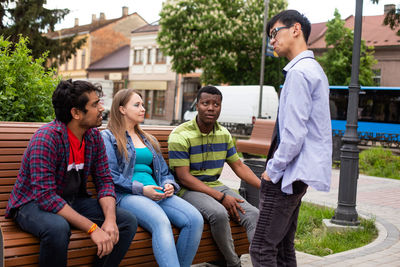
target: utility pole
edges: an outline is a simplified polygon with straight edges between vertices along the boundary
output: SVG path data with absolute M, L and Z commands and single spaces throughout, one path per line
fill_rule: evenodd
M 258 118 L 261 118 L 262 102 L 263 89 L 264 79 L 265 59 L 266 49 L 266 29 L 268 18 L 268 16 L 269 0 L 264 0 L 264 17 L 263 28 L 262 45 L 261 56 L 260 85 L 259 101 Z
M 359 80 L 360 52 L 362 25 L 362 12 L 363 0 L 356 0 L 356 8 L 354 28 L 354 35 L 352 61 L 351 81 L 349 87 L 349 92 L 347 114 L 347 121 L 345 134 L 342 139 L 343 143 L 341 150 L 340 178 L 339 187 L 338 204 L 331 222 L 340 225 L 354 226 L 359 224 L 356 208 L 357 182 L 359 174 L 358 164 L 359 162 L 359 150 L 357 146 L 359 141 L 357 133 L 358 123 L 358 111 L 359 93 L 360 89 Z

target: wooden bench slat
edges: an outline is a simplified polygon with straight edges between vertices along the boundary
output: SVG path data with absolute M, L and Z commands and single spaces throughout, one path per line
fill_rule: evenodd
M 4 148 L 0 147 L 0 155 L 20 155 L 22 156 L 24 154 L 25 150 L 25 148 Z
M 6 163 L 0 162 L 0 170 L 16 170 L 14 169 L 19 168 L 20 164 L 21 163 Z M 9 193 L 11 191 L 10 189 Z
M 0 185 L 5 183 L 6 182 L 10 184 L 11 184 L 15 183 L 16 177 L 17 176 L 19 172 L 19 167 L 17 171 L 17 169 L 7 170 L 0 170 L 0 181 L 1 181 Z M 3 178 L 11 178 L 14 180 L 9 180 L 5 179 L 3 182 Z
M 8 140 L 13 141 L 18 140 L 16 141 L 30 140 L 33 134 L 29 133 L 23 133 L 19 134 L 11 133 L 10 134 L 6 133 L 0 133 L 0 140 Z
M 19 165 L 22 159 L 22 155 L 0 155 L 0 162 L 5 163 L 9 163 L 7 162 L 13 163 L 18 162 Z
M 11 141 L 9 140 L 7 141 L 0 139 L 0 147 L 5 148 L 26 148 L 29 142 L 29 139 L 25 141 L 11 140 Z

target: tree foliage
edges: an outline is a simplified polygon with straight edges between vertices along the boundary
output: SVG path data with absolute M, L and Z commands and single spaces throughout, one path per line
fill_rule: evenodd
M 343 25 L 346 23 L 343 21 L 337 9 L 334 11 L 334 19 L 327 22 L 327 30 L 325 36 L 327 51 L 322 56 L 317 58 L 325 72 L 331 85 L 349 85 L 351 78 L 352 57 L 353 41 L 353 31 Z M 359 83 L 365 86 L 374 85 L 372 66 L 378 62 L 373 58 L 374 51 L 372 46 L 367 47 L 364 40 L 361 40 Z
M 260 73 L 262 38 L 264 10 L 264 1 L 256 0 L 178 0 L 165 3 L 160 14 L 160 24 L 161 28 L 158 35 L 158 42 L 164 53 L 172 57 L 172 69 L 179 73 L 189 73 L 202 68 L 202 82 L 209 84 L 219 84 L 223 83 L 236 84 L 258 84 Z M 276 86 L 280 84 L 280 74 L 284 59 L 272 58 L 266 58 L 265 84 L 272 84 Z M 269 13 L 270 17 L 287 7 L 287 0 L 271 0 L 269 6 Z
M 19 42 L 15 44 L 12 51 L 13 44 L 9 41 L 0 36 L 0 120 L 5 121 L 50 121 L 54 115 L 52 107 L 51 96 L 60 79 L 54 76 L 54 70 L 45 70 L 43 64 L 46 59 L 46 54 L 34 60 L 28 47 L 27 48 L 28 41 L 25 37 L 20 37 Z
M 64 18 L 69 13 L 69 9 L 46 9 L 44 6 L 47 0 L 0 0 L 0 35 L 2 35 L 10 41 L 14 43 L 18 43 L 20 36 L 28 37 L 30 41 L 27 45 L 32 52 L 33 58 L 40 58 L 44 52 L 49 51 L 48 57 L 59 60 L 55 63 L 62 64 L 72 57 L 76 52 L 86 41 L 86 39 L 76 40 L 74 36 L 56 40 L 47 38 L 44 33 L 49 30 L 54 31 L 54 26 Z
M 386 15 L 383 23 L 385 24 L 383 25 L 389 25 L 389 27 L 393 30 L 399 28 L 400 24 L 400 9 L 398 8 L 393 8 L 395 9 L 391 9 Z M 378 3 L 380 1 L 378 0 L 370 0 L 374 3 Z M 397 35 L 400 36 L 400 29 L 397 30 Z

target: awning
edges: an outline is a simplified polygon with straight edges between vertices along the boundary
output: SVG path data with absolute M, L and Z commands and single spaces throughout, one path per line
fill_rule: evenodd
M 131 85 L 130 87 L 137 90 L 167 90 L 167 81 L 131 81 L 130 84 Z

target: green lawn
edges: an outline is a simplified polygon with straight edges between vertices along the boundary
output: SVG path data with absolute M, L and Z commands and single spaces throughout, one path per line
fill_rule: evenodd
M 295 240 L 295 246 L 296 250 L 319 256 L 324 256 L 360 247 L 368 244 L 374 240 L 377 237 L 378 233 L 373 220 L 360 219 L 363 229 L 357 230 L 349 230 L 345 232 L 324 232 L 322 225 L 322 220 L 327 218 L 331 219 L 334 214 L 334 209 L 303 202 L 300 211 L 298 221 L 298 227 Z
M 360 153 L 359 166 L 361 172 L 367 175 L 373 176 L 390 178 L 395 179 L 400 179 L 400 157 L 393 154 L 390 150 L 379 147 L 369 149 L 365 150 Z

